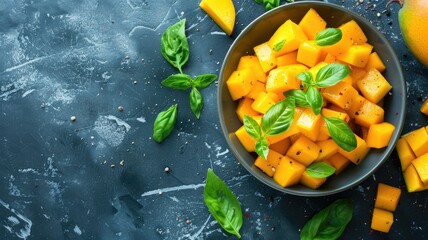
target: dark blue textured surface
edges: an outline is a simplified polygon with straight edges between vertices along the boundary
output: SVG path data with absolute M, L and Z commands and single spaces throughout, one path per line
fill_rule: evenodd
M 176 71 L 162 57 L 159 50 L 161 33 L 170 25 L 183 18 L 187 19 L 186 27 L 191 55 L 183 70 L 192 76 L 204 73 L 218 73 L 223 58 L 234 39 L 247 24 L 265 11 L 252 0 L 234 0 L 237 16 L 234 34 L 230 38 L 198 7 L 199 1 L 172 0 L 150 1 L 139 0 L 115 1 L 111 0 L 43 1 L 3 0 L 0 5 L 0 239 L 222 239 L 227 236 L 216 223 L 204 205 L 202 191 L 207 168 L 212 168 L 231 188 L 239 198 L 245 217 L 241 233 L 244 239 L 298 239 L 300 229 L 313 214 L 335 199 L 349 197 L 355 202 L 354 218 L 343 234 L 343 239 L 424 239 L 428 237 L 427 192 L 409 194 L 404 188 L 399 207 L 394 214 L 396 221 L 388 235 L 370 231 L 370 221 L 378 182 L 403 187 L 404 183 L 396 154 L 371 178 L 354 188 L 339 194 L 322 198 L 306 198 L 287 195 L 268 188 L 246 172 L 237 162 L 225 143 L 218 122 L 216 102 L 216 85 L 201 90 L 206 102 L 199 122 L 191 113 L 188 104 L 188 93 L 162 87 L 160 81 Z M 428 124 L 426 117 L 419 113 L 419 107 L 427 95 L 428 71 L 419 64 L 408 51 L 400 35 L 397 18 L 398 5 L 389 6 L 390 16 L 384 11 L 386 1 L 338 1 L 328 1 L 341 4 L 363 15 L 382 31 L 391 42 L 400 58 L 407 77 L 409 105 L 404 133 Z M 175 103 L 179 104 L 179 115 L 176 129 L 163 144 L 156 144 L 151 138 L 153 122 L 156 114 Z M 70 116 L 77 116 L 76 122 L 70 122 Z M 163 172 L 168 165 L 170 173 Z

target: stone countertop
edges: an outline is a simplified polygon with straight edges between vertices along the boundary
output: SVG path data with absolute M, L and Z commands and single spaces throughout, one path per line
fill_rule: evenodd
M 234 33 L 230 38 L 198 7 L 199 1 L 173 0 L 152 1 L 142 0 L 111 0 L 49 1 L 3 0 L 0 5 L 0 134 L 0 239 L 214 239 L 235 238 L 224 233 L 209 213 L 203 201 L 203 187 L 207 169 L 212 168 L 226 183 L 237 196 L 243 209 L 244 221 L 241 233 L 244 239 L 298 239 L 301 228 L 310 217 L 335 199 L 350 198 L 354 201 L 354 217 L 343 234 L 342 239 L 428 239 L 428 192 L 408 194 L 405 189 L 398 158 L 395 152 L 380 170 L 356 187 L 332 196 L 311 198 L 288 195 L 269 188 L 250 175 L 237 161 L 228 148 L 221 131 L 217 115 L 215 84 L 202 90 L 205 105 L 200 120 L 195 119 L 188 105 L 188 92 L 169 89 L 161 86 L 160 81 L 176 71 L 163 58 L 160 52 L 160 36 L 168 26 L 183 18 L 187 19 L 186 28 L 190 49 L 190 59 L 183 71 L 193 76 L 205 73 L 218 74 L 223 59 L 229 46 L 246 25 L 264 12 L 263 7 L 250 0 L 234 0 L 237 15 Z M 409 100 L 406 124 L 403 133 L 427 125 L 427 117 L 419 113 L 419 108 L 426 96 L 428 87 L 428 71 L 418 63 L 404 45 L 398 26 L 397 13 L 399 5 L 390 5 L 386 10 L 384 0 L 336 1 L 329 2 L 340 4 L 365 16 L 386 35 L 397 52 L 406 74 Z M 395 221 L 388 235 L 370 230 L 371 216 L 378 182 L 401 187 L 403 191 L 399 206 L 394 215 Z M 153 122 L 156 114 L 173 104 L 179 104 L 179 113 L 176 128 L 163 144 L 157 144 L 151 139 Z

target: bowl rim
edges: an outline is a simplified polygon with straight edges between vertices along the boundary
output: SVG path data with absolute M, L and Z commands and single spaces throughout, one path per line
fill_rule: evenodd
M 314 197 L 326 196 L 338 193 L 349 189 L 359 184 L 375 173 L 389 158 L 395 148 L 395 147 L 389 148 L 389 145 L 395 146 L 403 130 L 407 111 L 407 90 L 405 76 L 404 76 L 401 64 L 394 49 L 389 41 L 382 32 L 365 18 L 352 10 L 339 5 L 327 2 L 315 1 L 303 1 L 285 4 L 264 13 L 253 20 L 244 28 L 234 40 L 227 52 L 225 56 L 220 70 L 217 91 L 217 107 L 220 124 L 222 131 L 228 145 L 238 162 L 253 176 L 266 185 L 281 192 L 297 196 Z M 231 141 L 223 116 L 222 89 L 224 78 L 224 70 L 226 66 L 226 62 L 224 60 L 229 58 L 233 51 L 238 41 L 245 36 L 248 31 L 258 22 L 285 9 L 292 8 L 299 5 L 326 6 L 346 13 L 362 22 L 381 39 L 385 44 L 385 46 L 391 54 L 392 61 L 398 63 L 398 69 L 396 69 L 398 73 L 402 90 L 402 99 L 400 108 L 403 109 L 403 113 L 398 115 L 399 119 L 399 126 L 396 126 L 396 137 L 393 135 L 390 142 L 385 150 L 386 152 L 383 159 L 376 164 L 373 168 L 356 181 L 343 185 L 338 188 L 329 190 L 308 192 L 282 187 L 277 184 L 273 184 L 264 180 L 260 175 L 252 169 L 252 165 L 247 164 L 238 153 L 237 150 Z

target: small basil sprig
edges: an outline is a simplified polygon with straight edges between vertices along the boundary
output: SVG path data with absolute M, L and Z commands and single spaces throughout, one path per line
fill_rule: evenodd
M 274 45 L 273 49 L 275 52 L 279 52 L 282 48 L 286 41 L 285 39 L 281 41 Z
M 200 118 L 200 114 L 203 107 L 203 97 L 196 87 L 192 87 L 189 98 L 190 100 L 190 106 L 192 111 L 198 120 Z
M 338 42 L 342 39 L 342 33 L 341 29 L 337 28 L 328 28 L 318 33 L 315 38 L 315 44 L 319 46 L 325 46 L 332 45 Z
M 347 225 L 351 221 L 353 213 L 353 204 L 351 200 L 347 199 L 339 199 L 334 202 L 313 216 L 304 226 L 300 234 L 300 240 L 308 240 L 323 239 L 336 240 L 341 236 Z
M 206 184 L 204 188 L 204 201 L 209 210 L 213 216 L 223 229 L 228 232 L 235 235 L 239 238 L 241 237 L 239 231 L 242 226 L 243 222 L 243 217 L 241 207 L 236 197 L 233 193 L 221 179 L 210 169 L 208 169 L 207 176 Z
M 161 52 L 164 58 L 173 66 L 178 69 L 180 73 L 171 75 L 160 83 L 164 86 L 169 87 L 174 89 L 183 90 L 191 89 L 189 96 L 190 107 L 197 119 L 199 119 L 203 106 L 203 97 L 198 89 L 205 88 L 209 86 L 217 77 L 215 74 L 205 74 L 197 76 L 193 79 L 188 75 L 183 73 L 182 68 L 188 60 L 190 55 L 190 51 L 185 31 L 185 25 L 186 19 L 183 19 L 178 22 L 168 27 L 163 34 L 161 40 Z M 171 132 L 175 123 L 167 125 L 172 129 L 162 127 L 162 124 L 157 123 L 155 120 L 153 137 L 156 142 L 162 142 L 167 135 Z M 161 112 L 157 116 L 156 120 L 160 117 L 164 117 L 165 113 Z M 174 110 L 175 118 L 177 114 L 176 104 Z
M 261 128 L 255 120 L 245 114 L 243 122 L 246 131 L 250 136 L 256 140 L 255 146 L 255 150 L 257 154 L 261 157 L 266 160 L 269 152 L 268 144 L 266 136 L 275 136 L 287 131 L 290 128 L 294 118 L 295 104 L 294 97 L 289 97 L 277 103 L 271 107 L 269 109 L 262 118 Z
M 205 88 L 209 86 L 217 77 L 216 75 L 212 74 L 205 74 L 198 76 L 193 79 L 188 75 L 179 73 L 180 74 L 175 74 L 170 76 L 161 82 L 162 85 L 168 87 L 175 89 L 182 90 L 186 90 L 191 87 L 189 98 L 190 102 L 190 108 L 198 120 L 203 107 L 203 97 L 197 88 Z
M 330 176 L 334 174 L 336 170 L 335 168 L 323 162 L 317 162 L 310 164 L 306 169 L 306 173 L 310 176 L 316 178 L 325 178 Z
M 357 146 L 357 141 L 355 136 L 352 130 L 348 125 L 348 124 L 341 119 L 338 118 L 328 117 L 323 116 L 324 121 L 325 120 L 328 131 L 330 135 L 336 144 L 343 149 L 348 152 L 354 150 Z
M 256 3 L 261 4 L 263 3 L 265 10 L 268 11 L 279 6 L 280 4 L 280 0 L 255 0 Z M 294 2 L 294 0 L 284 0 L 289 3 L 291 2 Z
M 288 97 L 293 96 L 295 99 L 296 106 L 307 107 L 311 107 L 315 115 L 317 115 L 321 113 L 323 103 L 323 99 L 322 95 L 318 89 L 333 86 L 347 77 L 350 73 L 349 67 L 343 64 L 337 63 L 333 63 L 327 65 L 320 69 L 314 79 L 310 72 L 303 72 L 297 75 L 297 78 L 301 80 L 304 87 L 307 89 L 306 92 L 302 90 L 292 90 L 283 94 Z M 356 148 L 357 145 L 356 138 L 349 126 L 342 120 L 338 118 L 328 118 L 323 116 L 328 130 L 333 140 L 342 148 L 347 151 L 351 151 Z
M 161 40 L 161 52 L 163 56 L 170 64 L 176 68 L 182 73 L 182 66 L 188 61 L 190 53 L 188 43 L 185 32 L 185 25 L 186 19 L 183 19 L 173 25 L 169 26 L 163 34 Z
M 154 123 L 153 132 L 153 139 L 157 142 L 159 143 L 163 141 L 172 131 L 175 125 L 177 117 L 177 105 L 173 105 L 168 109 L 159 113 L 156 118 Z

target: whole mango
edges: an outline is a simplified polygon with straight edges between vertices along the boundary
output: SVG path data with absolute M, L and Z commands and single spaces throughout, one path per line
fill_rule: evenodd
M 428 35 L 428 0 L 392 0 L 389 2 L 399 2 L 402 7 L 399 11 L 398 15 L 400 28 L 405 41 L 407 46 L 413 54 L 423 65 L 428 66 L 428 49 L 427 45 Z

